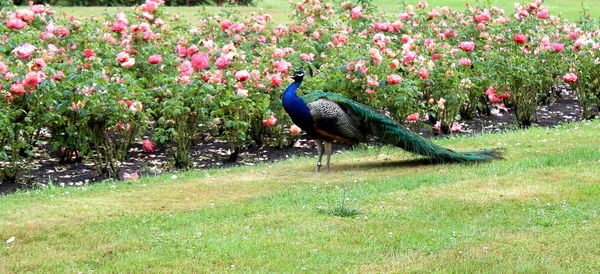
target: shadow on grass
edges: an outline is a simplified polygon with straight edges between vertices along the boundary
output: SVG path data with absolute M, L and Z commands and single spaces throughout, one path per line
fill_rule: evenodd
M 377 162 L 356 163 L 350 164 L 347 163 L 337 164 L 331 168 L 340 171 L 346 171 L 360 169 L 369 169 L 392 168 L 407 168 L 421 166 L 429 166 L 443 164 L 442 162 L 436 162 L 426 158 L 418 158 L 420 159 L 402 160 L 396 160 Z

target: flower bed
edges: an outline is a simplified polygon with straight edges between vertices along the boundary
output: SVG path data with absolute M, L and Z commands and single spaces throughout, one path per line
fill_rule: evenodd
M 91 161 L 95 170 L 108 177 L 123 178 L 121 164 L 133 144 L 143 143 L 143 150 L 150 152 L 160 145 L 168 150 L 173 168 L 189 168 L 192 162 L 190 157 L 197 140 L 217 138 L 226 142 L 234 160 L 244 145 L 288 147 L 298 138 L 298 132 L 282 109 L 279 96 L 288 83 L 290 68 L 304 67 L 314 77 L 307 77 L 302 90 L 306 92 L 325 91 L 335 92 L 385 111 L 395 119 L 415 123 L 448 133 L 458 129 L 457 121 L 506 108 L 515 108 L 518 123 L 526 126 L 536 121 L 535 111 L 538 104 L 554 100 L 557 95 L 549 91 L 558 83 L 568 82 L 577 93 L 587 119 L 598 114 L 600 73 L 598 55 L 600 31 L 597 22 L 588 15 L 576 24 L 550 15 L 540 1 L 525 5 L 517 5 L 510 16 L 499 8 L 467 6 L 462 12 L 443 7 L 432 8 L 425 2 L 406 7 L 396 18 L 386 18 L 365 0 L 338 4 L 316 1 L 297 2 L 293 22 L 283 25 L 274 25 L 268 15 L 243 16 L 235 14 L 204 15 L 198 22 L 185 22 L 163 13 L 161 1 L 149 1 L 130 12 L 117 14 L 105 21 L 56 16 L 50 7 L 30 4 L 27 8 L 4 8 L 0 14 L 2 32 L 6 34 L 0 42 L 0 147 L 0 181 L 15 182 L 42 139 L 62 161 Z M 147 132 L 150 140 L 140 139 Z

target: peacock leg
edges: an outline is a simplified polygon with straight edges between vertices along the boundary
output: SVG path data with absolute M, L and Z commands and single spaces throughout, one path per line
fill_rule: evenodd
M 326 172 L 330 172 L 330 162 L 332 154 L 333 142 L 326 142 L 324 143 L 325 151 L 327 154 L 327 161 Z
M 317 165 L 315 173 L 316 172 L 320 172 L 321 167 L 322 165 L 321 163 L 324 152 L 324 148 L 323 141 L 319 139 L 316 139 L 314 140 L 317 146 L 318 154 L 318 160 L 316 164 Z

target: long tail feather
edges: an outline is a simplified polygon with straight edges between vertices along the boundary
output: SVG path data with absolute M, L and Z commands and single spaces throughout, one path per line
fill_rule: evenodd
M 428 157 L 432 160 L 438 162 L 475 162 L 493 160 L 502 158 L 502 152 L 498 149 L 491 149 L 468 152 L 457 152 L 437 145 L 425 138 L 407 129 L 403 126 L 367 106 L 356 102 L 339 95 L 330 93 L 315 93 L 303 96 L 303 98 L 310 100 L 323 97 L 347 106 L 353 110 L 362 120 L 368 134 L 378 137 L 386 143 L 397 146 L 407 151 Z

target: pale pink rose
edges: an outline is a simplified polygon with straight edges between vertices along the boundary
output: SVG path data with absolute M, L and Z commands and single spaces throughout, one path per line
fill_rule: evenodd
M 143 109 L 143 104 L 141 102 L 137 101 L 132 101 L 129 105 L 129 110 L 136 113 L 141 112 Z
M 361 17 L 362 15 L 363 8 L 360 6 L 356 6 L 352 8 L 351 13 L 351 18 L 353 19 L 357 19 Z
M 3 74 L 7 72 L 8 72 L 8 65 L 6 63 L 2 62 L 0 62 L 0 73 Z
M 29 71 L 26 75 L 24 80 L 23 82 L 24 86 L 36 87 L 37 85 L 43 81 L 43 78 L 41 74 L 37 72 L 33 71 Z
M 24 21 L 18 18 L 14 17 L 4 21 L 7 27 L 11 29 L 20 29 L 24 28 L 28 26 Z
M 312 38 L 316 40 L 319 40 L 320 38 L 320 33 L 316 31 L 315 30 L 312 34 Z
M 20 46 L 14 49 L 13 52 L 16 52 L 19 56 L 22 59 L 26 59 L 31 57 L 35 51 L 35 47 L 32 45 L 28 43 L 25 43 Z
M 406 119 L 408 121 L 415 121 L 419 120 L 420 116 L 419 113 L 412 113 L 414 114 L 410 114 Z
M 470 58 L 464 57 L 462 58 L 460 58 L 458 62 L 459 62 L 460 65 L 467 66 L 472 66 L 472 62 Z
M 290 131 L 291 135 L 299 135 L 301 132 L 302 131 L 301 128 L 294 124 L 290 127 Z
M 376 91 L 372 89 L 368 88 L 370 89 L 367 89 L 366 88 L 365 93 L 374 94 Z
M 545 9 L 540 10 L 537 14 L 537 17 L 541 19 L 545 19 L 548 18 L 549 14 L 548 10 L 544 8 Z
M 215 64 L 219 69 L 223 69 L 231 65 L 231 60 L 225 56 L 220 56 L 222 57 L 217 58 L 215 62 Z
M 19 96 L 24 94 L 25 93 L 25 89 L 23 85 L 19 83 L 13 83 L 10 88 L 9 91 L 11 94 Z
M 135 172 L 130 174 L 130 173 L 125 172 L 123 175 L 123 179 L 126 180 L 132 180 L 139 179 L 139 175 L 136 173 Z
M 155 54 L 150 56 L 149 57 L 148 62 L 151 64 L 157 64 L 162 62 L 163 60 L 161 55 L 159 54 Z
M 249 72 L 245 70 L 237 71 L 234 77 L 236 80 L 237 81 L 242 82 L 247 80 L 250 76 Z
M 144 152 L 149 152 L 147 153 L 153 152 L 155 151 L 155 147 L 151 140 L 147 139 L 145 139 L 142 143 L 142 147 Z
M 59 37 L 63 37 L 69 35 L 70 33 L 70 31 L 66 28 L 62 27 L 57 29 L 57 33 Z
M 464 51 L 468 52 L 472 52 L 475 48 L 475 43 L 470 41 L 462 41 L 464 42 L 460 42 L 459 47 Z
M 451 126 L 451 132 L 461 132 L 462 130 L 462 129 L 461 125 L 457 122 L 453 122 Z
M 269 119 L 265 120 L 263 120 L 263 125 L 266 126 L 272 126 L 276 124 L 277 120 L 274 114 L 271 114 Z
M 126 23 L 122 21 L 118 21 L 114 23 L 113 22 L 112 28 L 111 26 L 112 31 L 117 32 L 121 32 L 127 27 L 127 23 Z
M 418 56 L 416 52 L 412 51 L 410 51 L 406 53 L 403 58 L 402 63 L 407 66 L 411 64 L 414 59 Z
M 387 76 L 387 82 L 392 85 L 401 83 L 402 79 L 399 75 L 395 74 L 391 74 Z
M 124 67 L 131 67 L 135 65 L 135 58 L 128 58 L 127 61 L 121 64 Z
M 441 130 L 441 122 L 438 121 L 433 127 L 434 130 L 439 131 Z
M 130 58 L 128 53 L 124 52 L 119 52 L 116 56 L 116 58 L 115 58 L 118 62 L 123 63 L 129 60 L 129 58 Z
M 191 62 L 186 60 L 179 65 L 179 70 L 183 76 L 191 76 L 193 72 L 193 66 Z
M 29 22 L 33 21 L 35 17 L 35 15 L 33 11 L 28 9 L 20 9 L 16 11 L 15 16 L 20 19 L 24 21 Z
M 274 74 L 269 77 L 270 81 L 273 86 L 279 86 L 281 85 L 283 81 L 282 77 L 278 74 Z
M 580 37 L 578 33 L 576 32 L 572 32 L 574 31 L 570 32 L 566 35 L 568 36 L 574 40 L 576 40 Z
M 439 109 L 443 110 L 445 109 L 445 105 L 446 99 L 444 98 L 440 98 L 437 102 L 437 104 L 439 108 Z
M 280 58 L 284 57 L 286 53 L 285 50 L 281 49 L 282 48 L 278 48 L 276 49 L 275 50 L 275 51 L 272 56 L 274 58 Z
M 563 43 L 553 42 L 551 44 L 550 42 L 550 47 L 551 51 L 556 52 L 560 52 L 564 50 L 564 45 Z
M 563 80 L 566 82 L 576 82 L 578 79 L 577 75 L 573 73 L 565 73 L 563 76 Z
M 313 59 L 314 59 L 312 55 L 307 54 L 303 53 L 302 55 L 301 53 L 301 59 L 303 59 L 305 61 L 313 61 Z
M 198 70 L 206 68 L 209 66 L 209 56 L 205 53 L 201 52 L 193 55 L 192 54 L 191 63 L 194 69 Z
M 289 71 L 292 66 L 293 65 L 289 62 L 285 60 L 281 60 L 273 62 L 273 64 L 279 73 L 285 73 Z
M 248 96 L 248 90 L 244 89 L 237 89 L 236 94 L 239 96 L 245 97 Z

